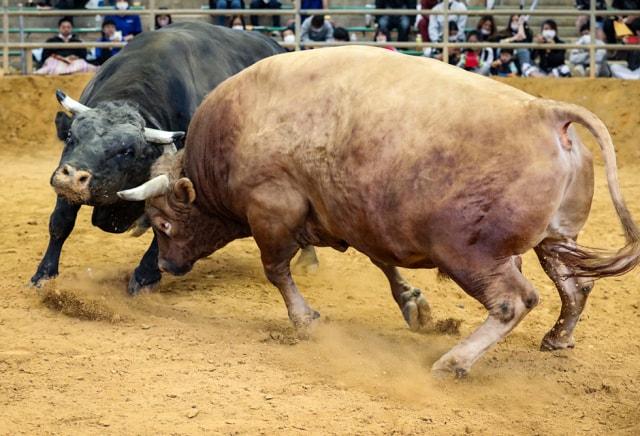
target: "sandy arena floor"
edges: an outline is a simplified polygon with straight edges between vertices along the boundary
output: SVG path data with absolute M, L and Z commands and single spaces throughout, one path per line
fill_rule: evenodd
M 150 241 L 150 233 L 137 240 L 126 235 L 110 235 L 91 227 L 89 209 L 84 208 L 63 252 L 60 277 L 38 292 L 26 285 L 47 245 L 47 222 L 56 197 L 47 182 L 60 154 L 52 122 L 57 106 L 53 91 L 58 86 L 76 98 L 89 77 L 0 79 L 0 124 L 2 131 L 0 193 L 0 434 L 195 434 L 204 432 L 230 434 L 480 434 L 495 435 L 640 434 L 640 277 L 638 272 L 598 282 L 576 332 L 576 350 L 548 353 L 538 352 L 540 340 L 556 319 L 561 301 L 533 255 L 525 256 L 525 273 L 541 293 L 541 303 L 510 336 L 478 362 L 467 380 L 432 380 L 430 365 L 461 338 L 455 335 L 410 333 L 394 303 L 383 275 L 363 256 L 351 250 L 344 254 L 321 248 L 321 268 L 315 275 L 297 275 L 298 284 L 324 318 L 310 340 L 299 341 L 289 324 L 279 292 L 265 280 L 253 240 L 238 241 L 198 264 L 192 273 L 182 278 L 166 277 L 156 292 L 130 299 L 125 292 L 127 277 Z M 622 190 L 636 218 L 640 221 L 640 110 L 640 83 L 576 80 L 511 81 L 536 95 L 577 102 L 595 111 L 611 129 L 618 152 Z M 438 282 L 434 271 L 406 271 L 407 278 L 426 291 L 437 319 L 461 318 L 460 335 L 467 335 L 485 316 L 484 310 L 451 282 Z M 621 231 L 608 195 L 602 167 L 599 163 L 594 207 L 581 241 L 585 244 L 611 248 L 622 246 Z

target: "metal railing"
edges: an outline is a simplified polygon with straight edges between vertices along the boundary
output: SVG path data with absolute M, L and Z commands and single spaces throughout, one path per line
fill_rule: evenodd
M 596 44 L 596 17 L 621 15 L 628 16 L 640 16 L 640 10 L 595 10 L 595 0 L 590 0 L 590 10 L 564 9 L 539 9 L 535 10 L 509 9 L 471 9 L 463 11 L 449 11 L 447 1 L 442 11 L 424 10 L 356 8 L 340 9 L 302 9 L 300 0 L 294 0 L 293 9 L 157 9 L 155 0 L 149 0 L 146 9 L 119 11 L 113 10 L 113 14 L 122 15 L 138 15 L 147 19 L 147 28 L 153 28 L 156 15 L 188 16 L 269 16 L 278 15 L 295 16 L 295 43 L 279 43 L 284 47 L 299 50 L 304 47 L 322 47 L 344 45 L 366 45 L 421 50 L 428 48 L 442 49 L 443 62 L 449 62 L 449 48 L 486 48 L 567 49 L 588 49 L 590 54 L 590 77 L 596 77 L 596 50 L 640 50 L 640 44 Z M 325 15 L 323 14 L 338 15 L 428 15 L 442 15 L 445 23 L 449 22 L 449 15 L 480 16 L 484 15 L 503 16 L 519 15 L 542 16 L 547 18 L 588 16 L 590 21 L 590 44 L 580 44 L 517 43 L 485 42 L 481 43 L 449 42 L 449 29 L 447 25 L 443 25 L 443 42 L 378 42 L 370 41 L 348 42 L 304 42 L 300 41 L 301 27 L 301 15 Z M 31 50 L 38 48 L 111 48 L 125 46 L 123 42 L 107 42 L 87 41 L 76 43 L 10 42 L 10 32 L 9 23 L 10 17 L 91 16 L 108 14 L 109 9 L 59 10 L 38 10 L 22 8 L 9 8 L 8 0 L 3 0 L 3 34 L 2 43 L 4 72 L 9 73 L 9 50 L 24 50 L 31 58 Z

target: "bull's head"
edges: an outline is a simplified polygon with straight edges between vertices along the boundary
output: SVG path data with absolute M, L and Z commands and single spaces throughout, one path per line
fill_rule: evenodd
M 51 178 L 51 183 L 57 194 L 74 203 L 97 205 L 109 204 L 118 200 L 116 193 L 123 189 L 141 184 L 148 178 L 151 165 L 166 149 L 175 151 L 175 141 L 185 135 L 183 132 L 170 132 L 146 128 L 144 120 L 137 109 L 126 103 L 112 102 L 100 103 L 94 108 L 90 108 L 70 98 L 58 89 L 56 96 L 61 105 L 73 114 L 73 118 L 62 112 L 58 112 L 56 119 L 57 136 L 66 143 L 60 163 Z

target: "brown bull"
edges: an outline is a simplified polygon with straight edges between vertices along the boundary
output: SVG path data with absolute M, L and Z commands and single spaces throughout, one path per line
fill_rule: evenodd
M 464 374 L 485 351 L 508 334 L 538 302 L 538 293 L 519 271 L 519 255 L 533 248 L 561 295 L 561 316 L 542 342 L 545 349 L 573 347 L 572 334 L 595 278 L 626 273 L 639 262 L 639 233 L 624 203 L 618 185 L 614 149 L 607 129 L 597 117 L 581 107 L 537 98 L 503 84 L 436 61 L 410 57 L 375 48 L 349 47 L 286 54 L 266 59 L 225 81 L 204 101 L 191 122 L 184 156 L 166 158 L 155 168 L 161 175 L 122 196 L 131 199 L 149 198 L 147 212 L 159 238 L 161 269 L 178 274 L 187 272 L 195 261 L 237 238 L 252 235 L 259 247 L 267 278 L 282 292 L 290 318 L 296 325 L 307 324 L 319 315 L 307 305 L 291 278 L 289 263 L 300 247 L 310 244 L 344 250 L 350 246 L 370 257 L 389 279 L 393 295 L 412 330 L 427 325 L 431 311 L 423 296 L 403 279 L 396 268 L 438 268 L 487 308 L 489 317 L 479 328 L 436 362 L 432 369 Z M 627 238 L 627 245 L 615 253 L 593 252 L 577 245 L 576 238 L 588 217 L 593 193 L 593 158 L 569 126 L 573 121 L 586 127 L 595 136 L 603 154 L 610 193 Z M 473 107 L 487 108 L 479 112 L 466 109 Z

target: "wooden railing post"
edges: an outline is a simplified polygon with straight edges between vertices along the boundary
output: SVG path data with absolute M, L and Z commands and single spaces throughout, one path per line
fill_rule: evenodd
M 589 75 L 592 79 L 596 77 L 596 25 L 596 19 L 595 12 L 596 0 L 590 0 L 589 18 L 590 28 L 590 39 L 589 52 L 590 54 L 589 59 L 590 71 Z
M 7 74 L 9 73 L 9 18 L 8 11 L 9 5 L 8 0 L 3 0 L 3 60 L 2 64 L 4 73 Z

